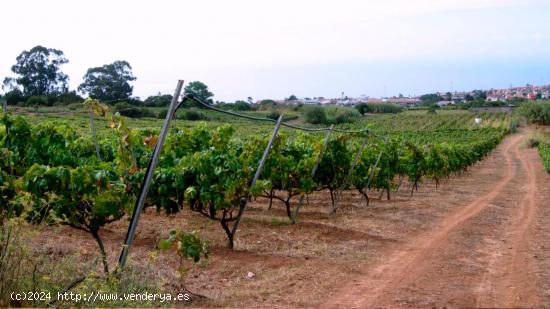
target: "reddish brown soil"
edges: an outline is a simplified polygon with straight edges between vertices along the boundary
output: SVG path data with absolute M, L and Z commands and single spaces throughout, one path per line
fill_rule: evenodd
M 289 224 L 282 205 L 275 203 L 272 210 L 267 210 L 267 202 L 261 199 L 249 206 L 237 235 L 236 251 L 225 249 L 225 236 L 217 223 L 187 211 L 170 217 L 148 210 L 142 217 L 130 256 L 132 266 L 152 274 L 169 292 L 178 292 L 185 288 L 207 296 L 208 300 L 190 305 L 212 307 L 324 307 L 345 308 L 390 307 L 550 307 L 550 177 L 543 170 L 536 151 L 522 147 L 526 132 L 509 137 L 486 159 L 472 167 L 469 172 L 444 181 L 437 189 L 431 181 L 423 183 L 411 198 L 406 190 L 408 183 L 388 201 L 375 199 L 368 208 L 356 192 L 345 192 L 340 203 L 342 208 L 334 218 L 326 215 L 330 200 L 327 191 L 311 195 L 296 225 Z M 178 272 L 179 260 L 173 252 L 158 252 L 155 244 L 173 228 L 194 229 L 209 239 L 211 253 L 208 260 L 197 265 L 189 262 L 183 264 L 189 270 L 183 275 Z M 79 254 L 84 262 L 97 259 L 97 246 L 89 235 L 66 227 L 40 229 L 36 240 L 45 253 L 61 257 Z M 115 266 L 128 222 L 123 220 L 107 227 L 102 232 L 111 265 Z M 249 271 L 255 274 L 255 278 L 246 278 Z
M 347 308 L 441 306 L 464 307 L 529 307 L 548 306 L 548 281 L 540 277 L 541 271 L 538 253 L 546 248 L 548 240 L 536 236 L 537 217 L 542 215 L 542 206 L 548 207 L 550 185 L 547 176 L 542 170 L 534 151 L 520 149 L 524 134 L 509 137 L 493 155 L 501 169 L 500 174 L 491 185 L 480 183 L 486 190 L 478 197 L 440 219 L 429 230 L 410 237 L 387 253 L 383 261 L 369 267 L 366 275 L 345 286 L 328 301 L 325 306 Z M 472 185 L 478 180 L 473 176 Z

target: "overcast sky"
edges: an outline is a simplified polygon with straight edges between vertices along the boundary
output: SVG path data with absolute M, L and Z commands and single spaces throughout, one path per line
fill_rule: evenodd
M 177 79 L 204 81 L 219 100 L 281 98 L 294 94 L 300 97 L 315 96 L 338 97 L 343 90 L 347 96 L 372 95 L 420 94 L 435 91 L 466 90 L 516 85 L 550 83 L 550 0 L 341 0 L 337 1 L 277 0 L 129 1 L 1 0 L 0 5 L 2 27 L 0 55 L 0 79 L 11 75 L 10 68 L 18 54 L 37 45 L 61 49 L 70 61 L 61 68 L 70 76 L 71 90 L 76 88 L 88 68 L 120 60 L 129 61 L 137 78 L 134 84 L 134 94 L 143 98 L 156 92 L 172 93 Z

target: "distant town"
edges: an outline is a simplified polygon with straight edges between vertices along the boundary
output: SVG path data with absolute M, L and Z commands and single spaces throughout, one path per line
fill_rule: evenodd
M 293 95 L 283 100 L 273 100 L 274 102 L 284 104 L 301 104 L 324 105 L 329 104 L 351 106 L 362 103 L 391 103 L 399 105 L 402 107 L 412 107 L 420 105 L 427 102 L 441 106 L 456 104 L 472 101 L 482 101 L 500 103 L 509 103 L 529 100 L 533 101 L 538 100 L 546 100 L 550 99 L 550 85 L 545 85 L 539 86 L 527 84 L 526 86 L 499 89 L 481 90 L 446 92 L 440 92 L 418 96 L 405 96 L 401 95 L 397 96 L 377 98 L 368 96 L 362 96 L 353 98 L 345 96 L 343 92 L 340 98 L 309 97 L 299 98 Z M 260 103 L 265 100 L 259 100 L 255 103 Z

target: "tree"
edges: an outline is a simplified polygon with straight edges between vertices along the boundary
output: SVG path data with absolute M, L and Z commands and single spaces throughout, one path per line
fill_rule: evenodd
M 12 90 L 22 87 L 22 91 L 25 96 L 55 94 L 62 94 L 68 91 L 67 81 L 69 77 L 61 71 L 60 66 L 69 62 L 61 50 L 47 48 L 39 45 L 34 47 L 30 51 L 24 50 L 16 59 L 16 64 L 11 67 L 11 71 L 17 75 L 16 77 L 8 77 L 4 79 L 4 87 Z
M 213 102 L 212 98 L 214 94 L 210 92 L 207 85 L 202 82 L 198 81 L 192 81 L 188 85 L 184 87 L 184 95 L 191 95 L 195 98 L 203 102 L 208 104 L 212 104 Z M 205 108 L 196 102 L 190 105 L 197 106 L 200 108 Z
M 295 101 L 299 99 L 294 95 L 293 94 L 289 96 L 286 100 L 287 101 Z
M 100 67 L 89 68 L 84 76 L 84 82 L 77 89 L 93 98 L 105 101 L 127 99 L 132 95 L 133 88 L 128 82 L 136 80 L 132 73 L 132 69 L 129 63 L 125 61 L 115 61 L 114 63 L 104 65 Z
M 253 98 L 249 96 L 248 98 L 247 96 L 247 100 L 249 104 L 253 104 Z
M 149 96 L 146 100 L 145 98 L 144 104 L 145 106 L 156 107 L 165 107 L 169 106 L 172 100 L 173 96 L 169 94 L 167 94 L 163 95 L 159 93 L 158 95 L 154 96 Z
M 420 95 L 421 102 L 422 100 L 422 105 L 426 105 L 428 106 L 438 102 L 442 100 L 443 98 L 437 94 L 426 94 L 421 96 Z

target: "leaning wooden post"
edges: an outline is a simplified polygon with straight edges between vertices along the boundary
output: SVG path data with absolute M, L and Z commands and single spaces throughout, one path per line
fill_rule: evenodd
M 283 114 L 281 114 L 278 119 L 274 128 L 271 138 L 268 143 L 265 149 L 254 176 L 250 184 L 250 189 L 255 185 L 261 174 L 264 165 L 268 155 L 276 138 L 283 118 Z M 235 222 L 231 231 L 231 239 L 234 239 L 237 230 L 241 219 L 247 205 L 248 199 L 247 197 L 246 200 L 241 203 Z
M 164 143 L 165 138 L 168 132 L 171 120 L 176 110 L 179 106 L 178 100 L 180 96 L 183 85 L 183 80 L 179 80 L 168 112 L 158 139 L 154 149 L 153 154 L 149 161 L 148 165 L 139 193 L 133 212 L 131 220 L 121 254 L 119 258 L 119 268 L 122 269 L 125 265 L 129 251 L 129 249 L 133 241 L 139 220 L 148 192 L 153 175 L 155 169 Z
M 326 133 L 324 141 L 320 152 L 318 156 L 317 157 L 316 162 L 313 169 L 312 170 L 311 175 L 312 179 L 314 177 L 322 159 L 328 145 L 329 140 L 334 128 L 334 125 L 331 125 L 329 131 Z M 298 214 L 300 209 L 303 204 L 304 199 L 304 195 L 303 192 L 300 196 L 299 202 L 297 205 L 292 217 L 291 218 L 292 223 L 295 224 L 297 219 Z
M 357 153 L 355 158 L 351 165 L 350 169 L 343 182 L 335 202 L 332 209 L 331 214 L 335 213 L 338 208 L 338 205 L 344 190 L 345 190 L 354 170 L 358 163 L 360 159 L 364 149 L 366 146 L 368 139 L 369 138 L 365 138 L 360 148 Z

